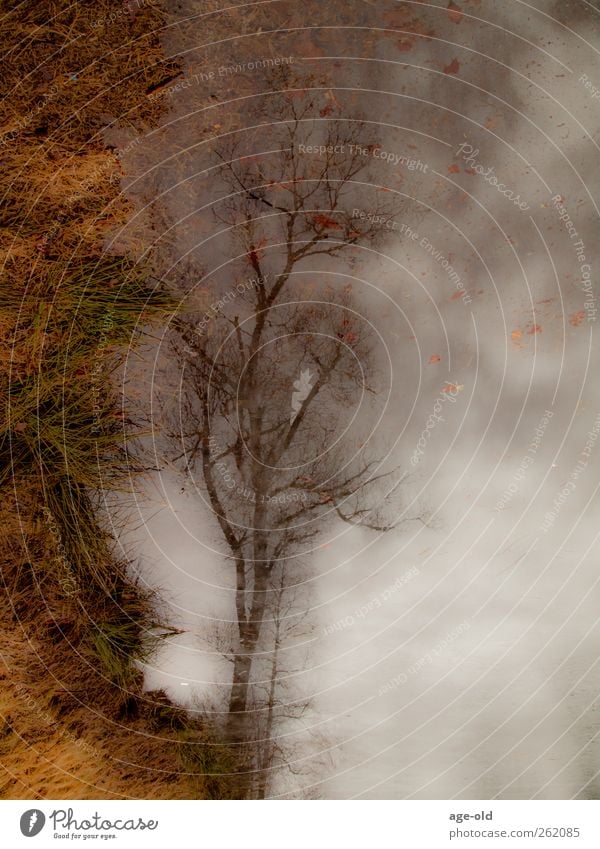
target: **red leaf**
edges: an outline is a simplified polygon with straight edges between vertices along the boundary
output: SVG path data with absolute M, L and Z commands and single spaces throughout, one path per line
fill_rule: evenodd
M 444 68 L 444 73 L 449 74 L 457 74 L 460 68 L 460 64 L 455 57 L 450 64 Z
M 317 214 L 312 217 L 313 223 L 323 229 L 342 230 L 342 226 L 336 221 L 330 217 L 326 215 L 322 214 Z
M 448 15 L 451 21 L 456 24 L 458 24 L 462 21 L 463 14 L 459 6 L 450 0 L 448 8 Z
M 573 313 L 569 318 L 569 323 L 573 326 L 579 326 L 583 321 L 585 317 L 585 312 L 584 310 Z
M 256 245 L 252 247 L 248 254 L 249 260 L 251 264 L 256 263 L 261 259 L 264 254 L 264 250 L 261 249 L 267 244 L 266 238 L 262 238 Z

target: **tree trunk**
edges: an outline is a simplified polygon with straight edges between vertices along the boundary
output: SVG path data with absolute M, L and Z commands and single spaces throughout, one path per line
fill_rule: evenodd
M 247 742 L 247 727 L 246 716 L 250 686 L 250 677 L 254 655 L 260 634 L 266 606 L 266 589 L 268 576 L 267 571 L 263 567 L 258 569 L 255 577 L 254 586 L 251 591 L 252 603 L 247 620 L 238 624 L 240 639 L 240 651 L 235 655 L 229 706 L 229 714 L 227 727 L 228 739 L 235 743 Z
M 253 659 L 252 654 L 249 653 L 235 655 L 229 706 L 229 714 L 227 726 L 227 735 L 231 742 L 238 743 L 246 742 L 246 729 L 245 716 L 247 708 L 249 689 L 249 680 Z
M 267 705 L 267 713 L 264 736 L 260 758 L 257 793 L 257 799 L 265 800 L 270 777 L 270 769 L 273 759 L 274 746 L 272 737 L 273 733 L 275 697 L 278 669 L 278 657 L 280 645 L 280 634 L 281 626 L 280 609 L 281 590 L 275 616 L 275 633 L 274 646 L 271 667 L 271 672 Z

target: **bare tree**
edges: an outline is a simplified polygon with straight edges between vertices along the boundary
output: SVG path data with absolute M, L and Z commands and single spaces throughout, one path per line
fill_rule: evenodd
M 190 474 L 197 477 L 226 544 L 226 555 L 235 570 L 237 645 L 234 650 L 228 733 L 232 742 L 247 741 L 250 677 L 264 621 L 277 603 L 277 587 L 272 584 L 278 565 L 311 549 L 329 519 L 337 518 L 383 530 L 389 527 L 381 513 L 394 473 L 383 469 L 370 435 L 371 413 L 381 400 L 376 335 L 339 264 L 361 246 L 373 245 L 386 236 L 383 224 L 399 212 L 398 203 L 368 184 L 375 141 L 368 126 L 334 116 L 328 97 L 320 103 L 308 92 L 281 97 L 267 134 L 261 130 L 262 147 L 247 133 L 242 143 L 218 150 L 223 191 L 216 214 L 238 255 L 228 265 L 228 277 L 231 282 L 215 292 L 211 309 L 179 318 L 174 346 L 181 365 L 181 402 L 174 434 Z M 252 153 L 264 147 L 268 135 L 268 153 Z

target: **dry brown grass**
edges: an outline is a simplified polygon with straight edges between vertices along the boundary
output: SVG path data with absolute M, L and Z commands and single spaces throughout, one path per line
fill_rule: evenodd
M 190 743 L 198 752 L 212 752 L 208 761 L 215 765 L 227 763 L 227 757 L 199 727 L 194 727 L 184 712 L 174 707 L 163 693 L 129 695 L 119 711 L 110 716 L 110 699 L 101 676 L 89 672 L 82 676 L 68 649 L 54 641 L 50 650 L 31 638 L 24 640 L 24 635 L 1 629 L 4 660 L 0 667 L 0 762 L 3 770 L 0 774 L 0 798 L 190 798 L 223 797 L 231 794 L 231 785 L 218 776 L 203 775 L 196 766 L 189 767 L 186 756 Z M 68 670 L 79 675 L 66 690 L 59 677 Z
M 138 267 L 132 257 L 104 253 L 105 240 L 132 214 L 118 187 L 119 161 L 103 143 L 101 129 L 112 119 L 139 136 L 155 125 L 161 106 L 147 94 L 179 71 L 164 58 L 158 36 L 164 18 L 156 6 L 144 5 L 110 25 L 107 16 L 124 8 L 113 0 L 70 3 L 40 0 L 34 4 L 6 4 L 0 23 L 7 97 L 0 103 L 0 265 L 0 395 L 4 406 L 0 427 L 0 738 L 0 798 L 189 798 L 236 796 L 235 783 L 227 776 L 235 764 L 202 723 L 192 721 L 160 692 L 144 693 L 138 663 L 148 657 L 160 619 L 156 600 L 134 582 L 128 564 L 115 556 L 111 536 L 97 523 L 97 491 L 115 485 L 133 468 L 126 441 L 136 428 L 118 408 L 110 379 L 125 350 L 141 341 L 137 325 L 160 320 L 172 309 L 168 298 L 148 285 L 150 267 Z

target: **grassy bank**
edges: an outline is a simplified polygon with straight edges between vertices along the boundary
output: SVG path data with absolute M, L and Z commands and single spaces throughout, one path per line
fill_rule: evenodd
M 156 4 L 137 2 L 42 2 L 4 4 L 0 26 L 6 96 L 0 105 L 0 142 L 2 213 L 0 224 L 0 389 L 3 411 L 0 427 L 0 759 L 0 797 L 8 798 L 195 798 L 236 796 L 235 783 L 227 776 L 236 766 L 208 729 L 171 704 L 163 692 L 143 693 L 139 662 L 148 659 L 156 642 L 169 636 L 160 616 L 158 600 L 134 581 L 129 564 L 117 555 L 113 539 L 97 518 L 101 494 L 138 469 L 128 445 L 137 428 L 115 391 L 112 378 L 128 350 L 144 341 L 140 327 L 163 321 L 173 308 L 167 296 L 153 287 L 151 265 L 139 266 L 125 251 L 106 253 L 103 246 L 132 212 L 119 190 L 119 158 L 104 144 L 102 130 L 111 119 L 135 138 L 155 127 L 161 109 L 151 93 L 179 72 L 175 64 L 164 59 L 158 37 L 164 16 Z

